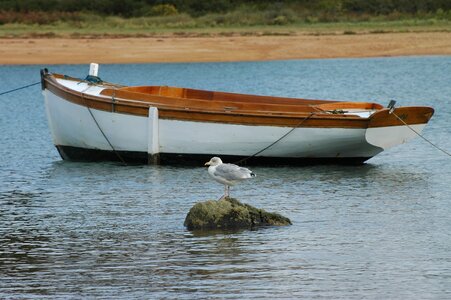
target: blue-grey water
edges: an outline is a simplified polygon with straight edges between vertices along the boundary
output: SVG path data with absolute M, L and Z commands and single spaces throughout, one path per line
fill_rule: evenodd
M 294 222 L 292 226 L 247 231 L 204 234 L 191 233 L 184 228 L 183 221 L 190 207 L 196 202 L 220 197 L 223 187 L 209 179 L 205 167 L 147 166 L 123 166 L 113 163 L 78 163 L 62 161 L 52 144 L 39 85 L 0 97 L 0 299 L 48 299 L 220 299 L 291 298 L 316 299 L 451 299 L 451 158 L 420 139 L 382 153 L 361 166 L 255 167 L 256 178 L 233 188 L 232 195 L 247 203 L 286 215 Z M 437 110 L 423 136 L 451 152 L 451 57 L 405 57 L 396 58 L 309 60 L 264 62 L 100 65 L 100 75 L 104 80 L 133 85 L 171 85 L 247 93 L 313 98 L 379 102 L 386 105 L 393 98 L 401 105 L 431 105 Z M 39 81 L 39 68 L 49 67 L 50 71 L 83 77 L 88 73 L 88 65 L 56 65 L 50 66 L 0 66 L 0 92 Z

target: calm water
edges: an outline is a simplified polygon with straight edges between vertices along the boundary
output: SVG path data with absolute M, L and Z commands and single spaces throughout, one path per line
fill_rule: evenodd
M 251 204 L 284 214 L 293 220 L 293 226 L 232 233 L 194 234 L 185 230 L 182 223 L 190 207 L 197 201 L 220 197 L 223 187 L 209 179 L 204 167 L 122 166 L 112 163 L 74 163 L 61 161 L 52 144 L 45 117 L 40 87 L 36 86 L 0 98 L 0 298 L 32 298 L 165 299 L 223 298 L 440 299 L 451 299 L 451 159 L 420 139 L 385 152 L 359 167 L 324 166 L 271 168 L 254 167 L 258 177 L 233 189 L 231 195 Z M 100 65 L 100 75 L 105 80 L 127 84 L 161 84 L 259 94 L 347 100 L 378 101 L 384 104 L 395 98 L 399 105 L 432 105 L 437 112 L 423 134 L 446 150 L 451 151 L 451 57 L 414 57 L 406 58 L 316 60 L 238 63 Z M 0 66 L 0 92 L 38 81 L 40 66 Z M 89 66 L 54 65 L 49 70 L 81 77 L 86 75 Z

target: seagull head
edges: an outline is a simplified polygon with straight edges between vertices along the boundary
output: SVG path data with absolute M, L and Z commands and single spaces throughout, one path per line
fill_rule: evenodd
M 214 157 L 209 160 L 211 161 L 206 162 L 205 165 L 208 166 L 216 166 L 222 164 L 222 160 L 218 157 Z

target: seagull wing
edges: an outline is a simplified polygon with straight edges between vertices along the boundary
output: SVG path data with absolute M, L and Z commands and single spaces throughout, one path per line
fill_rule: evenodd
M 238 165 L 230 164 L 222 164 L 217 166 L 214 175 L 225 179 L 228 181 L 233 181 L 240 180 L 248 178 L 255 176 L 249 169 L 237 166 Z

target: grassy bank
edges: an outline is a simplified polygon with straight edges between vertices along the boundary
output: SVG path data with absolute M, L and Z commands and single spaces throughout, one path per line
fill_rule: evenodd
M 251 35 L 274 34 L 292 35 L 297 34 L 353 34 L 377 32 L 406 32 L 451 31 L 451 2 L 444 0 L 420 0 L 398 1 L 376 0 L 282 0 L 278 1 L 264 0 L 119 0 L 60 0 L 56 1 L 34 0 L 8 0 L 0 2 L 0 37 L 27 37 L 31 36 L 60 37 L 100 36 L 104 35 L 117 36 L 199 35 Z
M 5 38 L 50 37 L 92 37 L 99 36 L 122 37 L 131 36 L 135 37 L 164 36 L 207 36 L 230 35 L 299 35 L 303 34 L 310 35 L 379 33 L 392 32 L 451 32 L 451 21 L 446 19 L 428 18 L 423 19 L 409 18 L 398 20 L 376 19 L 360 21 L 312 22 L 296 22 L 278 25 L 272 24 L 221 24 L 208 22 L 180 16 L 170 18 L 166 17 L 132 18 L 90 16 L 80 21 L 59 21 L 48 24 L 35 24 L 11 23 L 0 25 L 0 37 Z

